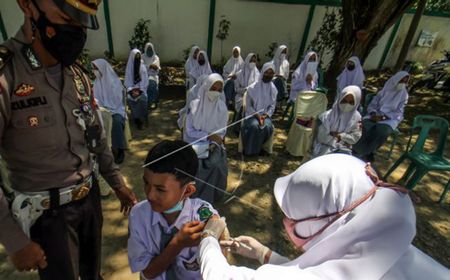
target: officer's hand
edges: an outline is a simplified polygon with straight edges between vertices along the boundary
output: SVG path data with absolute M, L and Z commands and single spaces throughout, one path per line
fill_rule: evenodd
M 174 237 L 176 244 L 181 247 L 179 248 L 193 247 L 198 246 L 201 240 L 201 237 L 205 224 L 199 221 L 192 221 L 185 224 L 184 224 L 180 231 L 178 231 L 176 235 Z
M 113 189 L 118 199 L 120 200 L 121 204 L 120 212 L 124 214 L 126 216 L 128 215 L 132 207 L 137 203 L 137 199 L 133 191 L 127 187 L 125 186 L 121 186 L 121 187 Z
M 29 244 L 20 250 L 9 256 L 11 260 L 16 269 L 20 271 L 29 270 L 33 270 L 39 268 L 43 269 L 47 267 L 46 257 L 44 252 L 40 245 L 34 242 L 30 242 Z

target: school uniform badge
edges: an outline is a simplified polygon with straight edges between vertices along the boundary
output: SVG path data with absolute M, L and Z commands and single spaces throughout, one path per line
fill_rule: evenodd
M 213 214 L 213 213 L 208 206 L 209 205 L 204 204 L 199 208 L 197 212 L 199 216 L 201 222 L 205 221 L 210 218 Z
M 35 87 L 31 85 L 22 83 L 23 84 L 19 85 L 17 89 L 15 90 L 14 95 L 21 97 L 29 96 L 35 89 Z

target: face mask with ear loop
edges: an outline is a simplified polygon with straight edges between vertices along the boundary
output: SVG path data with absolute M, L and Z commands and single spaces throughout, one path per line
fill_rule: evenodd
M 182 188 L 184 188 L 181 196 L 179 200 L 174 206 L 167 210 L 163 211 L 164 214 L 170 214 L 181 211 L 182 210 L 184 205 L 184 201 L 183 197 L 187 188 L 187 187 L 189 183 L 188 183 Z M 191 184 L 195 184 L 194 182 L 190 182 Z
M 73 64 L 82 52 L 87 38 L 86 32 L 84 31 L 83 27 L 66 24 L 55 24 L 49 21 L 44 12 L 40 9 L 35 0 L 31 0 L 33 4 L 39 12 L 39 18 L 35 20 L 31 18 L 33 35 L 37 29 L 39 33 L 41 41 L 45 49 L 59 62 L 64 66 L 69 66 Z

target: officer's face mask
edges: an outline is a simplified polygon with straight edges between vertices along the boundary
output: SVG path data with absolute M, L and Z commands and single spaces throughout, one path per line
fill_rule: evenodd
M 46 50 L 57 60 L 64 66 L 69 66 L 73 64 L 82 52 L 86 41 L 86 33 L 83 27 L 66 24 L 55 24 L 49 21 L 44 12 L 40 9 L 35 0 L 32 2 L 39 12 L 39 18 L 36 20 L 32 19 L 33 28 L 36 28 L 39 32 L 42 43 Z

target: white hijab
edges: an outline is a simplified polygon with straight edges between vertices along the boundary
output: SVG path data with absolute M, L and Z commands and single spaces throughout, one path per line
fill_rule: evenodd
M 98 105 L 107 109 L 113 114 L 119 114 L 124 117 L 126 117 L 124 99 L 124 89 L 122 84 L 119 78 L 109 63 L 104 59 L 97 59 L 92 62 L 96 67 L 100 73 L 100 77 L 96 77 L 93 88 L 94 92 L 94 96 Z
M 223 78 L 218 74 L 214 73 L 209 75 L 203 83 L 199 90 L 198 94 L 198 98 L 192 101 L 190 105 L 190 113 L 192 114 L 193 126 L 195 129 L 210 133 L 214 132 L 219 129 L 226 127 L 228 120 L 228 110 L 226 105 L 222 96 L 217 100 L 213 102 L 207 97 L 207 91 L 209 91 L 213 84 L 220 81 L 223 85 Z M 221 95 L 224 95 L 223 90 Z
M 287 49 L 287 45 L 280 45 L 275 52 L 272 61 L 274 65 L 275 69 L 275 75 L 280 75 L 286 78 L 287 79 L 289 75 L 289 63 L 287 59 L 282 59 L 281 55 L 284 50 Z
M 408 97 L 408 93 L 405 87 L 400 91 L 396 91 L 396 86 L 404 77 L 409 76 L 409 73 L 404 71 L 399 71 L 386 82 L 383 88 L 377 95 L 379 95 L 379 101 L 377 111 L 381 113 L 385 113 L 389 112 L 394 111 L 399 107 L 400 103 L 404 103 Z
M 298 258 L 282 266 L 265 265 L 260 268 L 257 274 L 261 275 L 261 279 L 272 279 L 289 271 L 289 276 L 282 279 L 323 279 L 348 280 L 365 279 L 369 280 L 388 279 L 407 279 L 402 277 L 398 278 L 383 277 L 396 265 L 396 263 L 411 247 L 411 243 L 416 233 L 415 224 L 415 212 L 409 196 L 386 188 L 379 188 L 373 197 L 367 200 L 350 212 L 342 216 L 324 231 L 305 245 L 306 251 Z M 328 154 L 314 159 L 302 165 L 294 173 L 276 180 L 274 191 L 276 200 L 285 215 L 293 219 L 300 219 L 332 213 L 346 208 L 369 192 L 374 187 L 374 183 L 365 172 L 366 163 L 350 155 L 338 154 Z M 294 227 L 298 235 L 307 236 L 318 231 L 328 220 L 324 220 L 299 223 Z M 303 275 L 308 277 L 298 277 Z
M 207 75 L 211 74 L 212 72 L 207 54 L 205 51 L 200 51 L 198 54 L 197 59 L 195 62 L 196 66 L 190 71 L 190 75 L 196 79 L 197 79 L 202 75 L 206 74 Z M 198 62 L 198 59 L 200 55 L 203 55 L 205 59 L 205 63 L 202 65 L 201 66 Z
M 208 75 L 201 75 L 197 80 L 196 84 L 188 91 L 188 94 L 186 102 L 186 106 L 187 108 L 192 100 L 199 98 L 199 92 L 204 82 L 208 77 Z
M 193 68 L 194 69 L 197 65 L 196 60 L 198 60 L 193 57 L 195 56 L 193 56 L 196 50 L 200 50 L 199 46 L 195 45 L 191 47 L 191 49 L 187 60 L 185 64 L 185 72 L 187 76 Z
M 347 65 L 338 77 L 338 92 L 341 93 L 342 91 L 346 86 L 353 85 L 360 86 L 358 87 L 362 88 L 365 78 L 364 72 L 361 65 L 359 58 L 355 56 L 352 56 L 347 60 L 353 62 L 355 66 L 355 69 L 351 71 L 347 69 Z
M 250 62 L 252 58 L 252 57 L 256 55 L 253 53 L 249 53 L 245 59 L 245 63 L 242 69 L 237 75 L 237 76 L 236 80 L 239 86 L 244 88 L 247 87 L 255 82 L 259 80 L 260 73 L 256 66 L 254 69 L 250 68 Z
M 158 56 L 152 43 L 150 43 L 150 42 L 146 44 L 144 53 L 143 58 L 145 64 L 148 68 L 151 65 L 156 65 L 160 70 L 160 61 Z M 153 51 L 153 55 L 151 57 L 147 56 L 147 51 L 149 48 Z
M 226 78 L 227 80 L 229 75 L 237 74 L 242 68 L 244 65 L 244 61 L 241 55 L 241 50 L 239 46 L 235 46 L 232 50 L 232 54 L 231 56 L 226 63 L 223 68 L 223 75 L 224 81 Z M 239 54 L 237 58 L 235 58 L 233 54 L 235 50 L 237 50 Z
M 341 97 L 338 101 L 334 103 L 330 111 L 327 112 L 322 120 L 322 125 L 327 128 L 328 131 L 333 131 L 341 133 L 349 131 L 355 124 L 361 120 L 361 116 L 357 109 L 359 107 L 361 99 L 361 89 L 357 86 L 347 86 L 342 90 Z M 352 111 L 348 112 L 342 112 L 339 107 L 339 103 L 348 95 L 352 95 L 355 101 Z
M 146 92 L 148 84 L 148 73 L 142 59 L 142 55 L 141 52 L 137 49 L 133 49 L 130 53 L 127 64 L 126 68 L 125 77 L 125 87 L 126 87 L 128 91 L 133 88 L 139 88 L 146 96 Z M 134 75 L 134 61 L 135 57 L 138 53 L 141 54 L 140 73 L 139 72 L 140 81 L 135 82 Z
M 263 65 L 261 72 L 262 73 L 259 77 L 258 81 L 250 85 L 247 92 L 248 97 L 252 100 L 251 104 L 247 104 L 247 106 L 253 106 L 254 111 L 258 111 L 263 110 L 264 114 L 270 106 L 276 103 L 277 90 L 273 82 L 265 83 L 262 80 L 264 74 L 267 70 L 271 69 L 275 72 L 275 67 L 272 62 L 268 62 Z
M 305 89 L 309 88 L 306 81 L 307 71 L 307 65 L 311 56 L 314 55 L 316 56 L 316 62 L 319 62 L 319 58 L 318 54 L 312 51 L 309 51 L 301 63 L 294 72 L 293 74 L 292 85 L 292 89 L 298 90 L 301 91 Z M 318 75 L 317 70 L 313 77 L 311 88 L 315 89 L 318 83 Z

